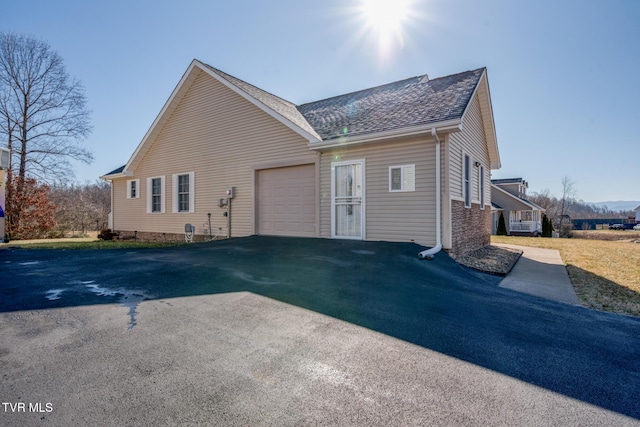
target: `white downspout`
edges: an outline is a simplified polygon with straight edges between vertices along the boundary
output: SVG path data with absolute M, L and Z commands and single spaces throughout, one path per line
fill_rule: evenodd
M 440 141 L 435 128 L 431 128 L 431 133 L 436 141 L 436 208 L 436 244 L 433 248 L 423 251 L 418 254 L 418 259 L 433 259 L 435 254 L 441 251 L 442 247 L 441 240 L 441 188 L 440 165 Z
M 114 223 L 113 225 L 114 220 L 113 215 L 114 217 L 114 195 L 113 180 L 106 180 L 109 182 L 110 186 L 110 201 L 111 205 L 110 207 L 110 211 L 108 215 L 108 221 L 107 228 L 113 230 Z M 141 191 L 138 189 L 136 189 L 136 191 Z

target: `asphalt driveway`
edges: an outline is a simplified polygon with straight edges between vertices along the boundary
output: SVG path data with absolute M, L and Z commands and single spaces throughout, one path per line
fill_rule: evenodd
M 144 425 L 187 424 L 288 425 L 296 424 L 387 425 L 640 425 L 640 320 L 553 302 L 497 287 L 499 279 L 462 268 L 441 252 L 433 261 L 418 261 L 419 246 L 413 244 L 284 238 L 253 237 L 172 248 L 140 250 L 86 251 L 0 250 L 0 425 L 23 425 L 45 420 L 54 425 L 91 424 Z M 20 411 L 17 402 L 24 402 L 26 411 Z

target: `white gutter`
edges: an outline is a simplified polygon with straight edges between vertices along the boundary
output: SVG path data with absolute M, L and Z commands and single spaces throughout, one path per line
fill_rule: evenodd
M 441 240 L 441 191 L 440 162 L 440 140 L 438 137 L 435 127 L 431 128 L 431 133 L 436 141 L 436 215 L 436 244 L 433 248 L 423 251 L 418 254 L 418 259 L 433 259 L 436 254 L 441 251 L 442 247 Z
M 330 148 L 348 145 L 358 144 L 411 136 L 420 135 L 430 131 L 433 132 L 436 126 L 441 133 L 459 132 L 461 124 L 460 118 L 452 120 L 406 128 L 397 129 L 393 130 L 354 136 L 344 135 L 331 140 L 308 144 L 309 148 L 313 150 Z
M 110 181 L 113 179 L 129 177 L 133 176 L 133 173 L 129 171 L 124 171 L 122 172 L 113 174 L 109 174 L 101 176 L 99 176 L 99 178 L 105 181 Z

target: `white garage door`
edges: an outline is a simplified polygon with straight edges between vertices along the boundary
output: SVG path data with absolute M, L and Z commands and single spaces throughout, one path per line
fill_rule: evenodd
M 257 185 L 258 189 L 258 208 L 257 216 L 258 234 L 265 235 L 316 237 L 316 194 L 315 165 L 298 166 L 269 169 L 258 171 Z

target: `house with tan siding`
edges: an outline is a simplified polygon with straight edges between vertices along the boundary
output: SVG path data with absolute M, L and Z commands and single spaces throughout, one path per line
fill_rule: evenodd
M 460 255 L 489 243 L 491 232 L 491 170 L 501 167 L 486 69 L 477 69 L 435 79 L 421 76 L 301 105 L 297 105 L 194 59 L 126 165 L 101 177 L 111 182 L 112 204 L 110 227 L 121 235 L 143 239 L 182 239 L 186 224 L 193 225 L 196 239 L 268 235 L 411 242 Z
M 533 202 L 527 199 L 526 191 L 529 183 L 522 178 L 508 178 L 506 179 L 497 179 L 491 181 L 491 193 L 493 217 L 492 222 L 492 233 L 496 235 L 498 226 L 499 217 L 502 213 L 504 219 L 508 235 L 521 236 L 531 236 L 536 237 L 542 235 L 542 221 L 545 210 Z

